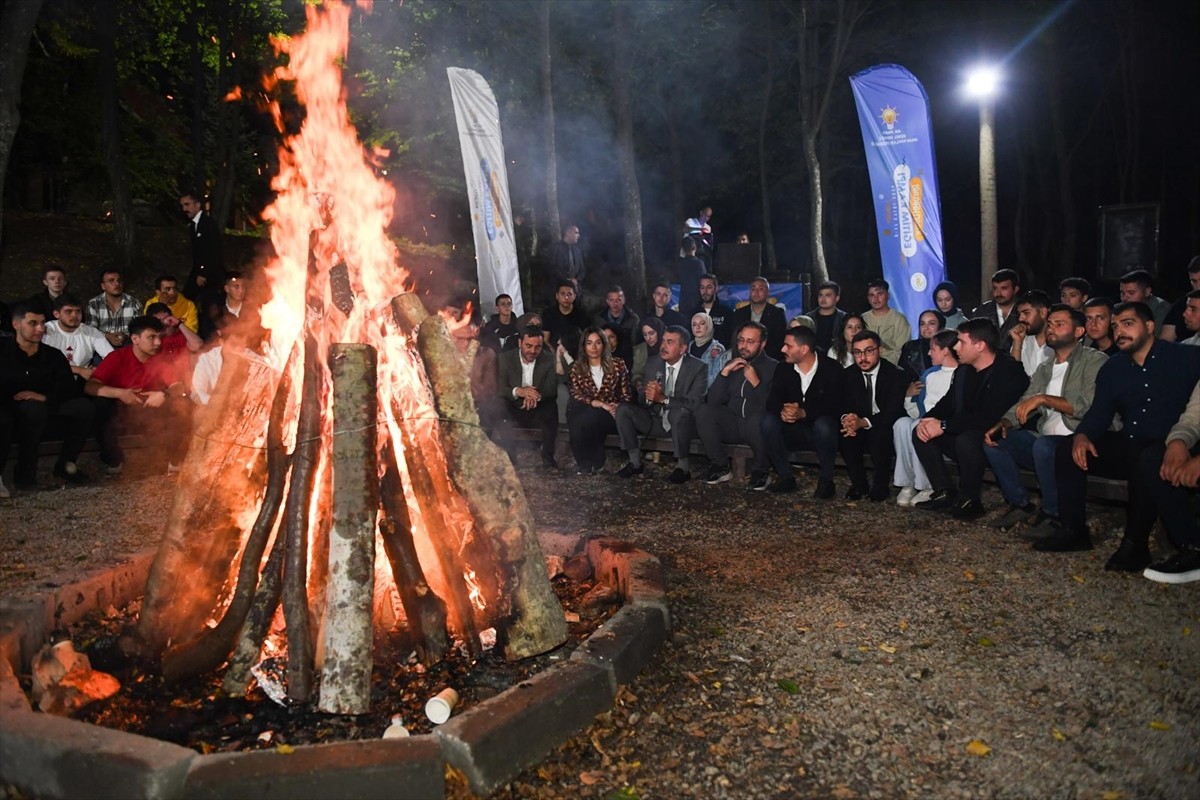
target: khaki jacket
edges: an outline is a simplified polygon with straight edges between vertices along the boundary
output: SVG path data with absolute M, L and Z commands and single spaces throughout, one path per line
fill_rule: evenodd
M 1097 373 L 1108 357 L 1101 352 L 1078 343 L 1067 359 L 1068 368 L 1064 378 L 1060 396 L 1072 405 L 1075 414 L 1069 416 L 1063 415 L 1064 423 L 1073 432 L 1093 402 L 1095 391 Z M 1032 376 L 1028 387 L 1018 402 L 1009 409 L 1004 416 L 1014 428 L 1020 427 L 1014 410 L 1021 402 L 1033 396 L 1045 393 L 1052 377 L 1055 358 L 1050 358 L 1036 369 Z

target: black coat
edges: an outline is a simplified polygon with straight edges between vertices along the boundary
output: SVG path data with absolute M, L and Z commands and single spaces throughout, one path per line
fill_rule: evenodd
M 810 422 L 818 417 L 829 415 L 839 419 L 843 411 L 844 402 L 843 395 L 844 387 L 843 368 L 835 361 L 826 356 L 818 356 L 817 372 L 810 385 L 807 393 L 803 392 L 801 379 L 792 364 L 781 361 L 776 368 L 766 406 L 767 413 L 778 414 L 785 403 L 799 403 L 805 411 L 805 421 Z
M 881 358 L 874 385 L 875 403 L 880 409 L 878 413 L 872 413 L 871 399 L 866 392 L 866 383 L 861 370 L 856 364 L 844 368 L 843 380 L 844 386 L 844 413 L 853 413 L 870 421 L 871 428 L 890 431 L 895 421 L 904 414 L 904 402 L 907 386 L 911 381 L 906 371 Z
M 221 233 L 211 216 L 206 212 L 201 211 L 198 223 L 192 224 L 189 220 L 190 235 L 193 257 L 193 264 L 183 291 L 189 299 L 197 300 L 199 296 L 197 278 L 203 276 L 206 281 L 205 290 L 210 293 L 223 291 L 225 279 L 222 250 Z M 206 311 L 197 304 L 202 315 Z
M 759 321 L 767 328 L 767 338 L 764 353 L 773 358 L 778 358 L 787 327 L 787 322 L 783 309 L 768 302 Z M 751 321 L 751 307 L 749 303 L 737 309 L 733 315 L 731 330 L 736 331 L 744 324 Z
M 962 365 L 956 370 L 948 392 L 926 416 L 946 421 L 946 433 L 955 434 L 970 430 L 986 430 L 996 423 L 1020 398 L 1031 381 L 1021 363 L 1001 352 L 990 367 L 980 372 L 967 365 Z

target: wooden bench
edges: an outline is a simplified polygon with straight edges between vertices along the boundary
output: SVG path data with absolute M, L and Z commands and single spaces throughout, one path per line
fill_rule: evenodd
M 1089 499 L 1118 503 L 1126 502 L 1128 498 L 1128 486 L 1126 481 L 1093 476 L 1089 476 L 1087 482 Z M 748 445 L 726 445 L 734 478 L 743 479 L 748 475 L 747 467 L 753 455 Z M 641 442 L 643 451 L 655 454 L 673 454 L 674 448 L 670 438 L 644 437 Z M 790 463 L 814 467 L 818 465 L 816 454 L 811 451 L 793 451 L 790 455 Z M 560 426 L 556 443 L 556 451 L 561 458 L 569 453 L 569 443 L 568 432 L 565 426 Z M 540 431 L 536 429 L 513 429 L 513 439 L 535 441 L 540 440 Z M 1036 476 L 1033 472 L 1021 470 L 1022 485 L 1034 490 L 1041 489 Z M 699 439 L 693 439 L 689 451 L 691 455 L 704 455 L 703 446 Z M 619 438 L 615 435 L 609 435 L 604 443 L 608 449 L 620 450 Z M 989 468 L 984 474 L 984 480 L 991 483 L 997 482 L 994 475 Z M 846 466 L 840 455 L 836 458 L 836 464 L 840 469 Z M 948 466 L 951 474 L 957 474 L 957 465 L 951 462 Z M 865 461 L 868 468 L 872 467 L 870 457 L 866 456 Z

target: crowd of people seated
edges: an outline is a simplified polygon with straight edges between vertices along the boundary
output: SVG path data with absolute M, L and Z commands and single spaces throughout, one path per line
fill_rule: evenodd
M 667 481 L 678 484 L 700 477 L 713 487 L 733 481 L 728 445 L 747 445 L 752 453 L 747 489 L 782 494 L 799 489 L 790 459 L 793 450 L 813 451 L 819 464 L 814 497 L 825 501 L 836 496 L 835 462 L 840 453 L 849 479 L 844 498 L 896 504 L 1014 531 L 1043 553 L 1090 549 L 1094 544 L 1086 522 L 1087 476 L 1092 475 L 1128 481 L 1125 536 L 1105 568 L 1140 572 L 1161 583 L 1200 580 L 1200 526 L 1190 504 L 1200 481 L 1200 256 L 1187 268 L 1192 290 L 1172 304 L 1155 296 L 1151 275 L 1139 269 L 1120 278 L 1120 300 L 1091 296 L 1091 283 L 1079 277 L 1062 280 L 1055 299 L 1042 290 L 1023 290 L 1013 269 L 994 273 L 989 301 L 967 312 L 953 282 L 937 284 L 913 334 L 906 318 L 890 305 L 890 286 L 882 279 L 870 281 L 862 315 L 841 308 L 841 286 L 831 281 L 815 287 L 816 306 L 786 324 L 765 277 L 751 280 L 749 302 L 734 310 L 719 302 L 717 277 L 705 273 L 681 294 L 700 298 L 693 308 L 669 308 L 670 286 L 653 286 L 652 305 L 641 318 L 627 307 L 621 286 L 609 287 L 605 312 L 585 323 L 571 279 L 560 282 L 554 303 L 541 316 L 554 322 L 534 331 L 556 350 L 559 379 L 569 387 L 564 414 L 578 473 L 592 475 L 604 469 L 604 437 L 617 434 L 625 459 L 614 474 L 624 480 L 644 474 L 643 439 L 670 439 L 675 461 Z M 1149 547 L 1150 529 L 1160 520 L 1177 554 L 1154 562 Z M 534 389 L 535 355 L 522 349 L 508 369 L 514 379 L 519 357 L 524 388 Z M 981 488 L 989 467 L 1001 491 L 1004 508 L 985 509 Z M 541 444 L 545 464 L 555 467 L 550 440 L 557 432 L 542 422 Z M 692 439 L 699 439 L 708 469 L 695 475 Z M 1038 499 L 1022 479 L 1022 469 L 1035 475 Z M 501 386 L 506 398 L 521 388 L 510 382 Z
M 15 444 L 16 460 L 12 480 L 13 490 L 22 492 L 54 487 L 38 481 L 37 462 L 40 444 L 50 436 L 62 441 L 52 475 L 69 484 L 86 484 L 94 478 L 78 466 L 78 458 L 90 436 L 97 440 L 103 472 L 110 477 L 121 473 L 126 460 L 120 442 L 124 434 L 138 433 L 151 439 L 168 473 L 175 471 L 187 451 L 194 405 L 208 403 L 220 372 L 223 350 L 237 346 L 250 357 L 263 358 L 264 332 L 247 303 L 247 280 L 239 271 L 223 273 L 223 289 L 209 292 L 200 306 L 180 292 L 175 276 L 161 274 L 155 281 L 156 293 L 144 302 L 125 292 L 120 270 L 104 269 L 99 276 L 100 293 L 84 301 L 69 287 L 63 270 L 52 267 L 43 274 L 44 290 L 10 308 L 5 321 L 8 335 L 0 336 L 0 498 L 12 493 L 3 480 L 4 467 Z

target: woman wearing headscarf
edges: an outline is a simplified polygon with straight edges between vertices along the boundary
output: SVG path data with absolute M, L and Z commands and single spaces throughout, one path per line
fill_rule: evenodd
M 631 377 L 635 389 L 640 389 L 643 378 L 643 373 L 648 356 L 658 352 L 665 326 L 660 318 L 653 316 L 647 316 L 640 320 L 641 341 L 634 347 Z
M 945 319 L 941 312 L 933 309 L 928 309 L 920 313 L 917 330 L 918 334 L 916 338 L 905 343 L 902 347 L 898 365 L 910 373 L 910 379 L 916 379 L 932 366 L 930 351 L 930 344 L 933 337 L 938 331 L 946 328 Z
M 633 393 L 627 368 L 622 360 L 613 356 L 605 333 L 599 327 L 588 327 L 581 336 L 578 357 L 571 366 L 569 373 L 570 400 L 567 416 L 570 446 L 577 465 L 577 474 L 595 474 L 601 472 L 605 459 L 604 443 L 606 436 L 617 433 L 615 417 L 618 404 L 632 402 Z
M 934 306 L 942 314 L 945 319 L 943 327 L 949 329 L 957 329 L 966 319 L 965 315 L 958 305 L 958 290 L 956 284 L 950 281 L 945 281 L 938 284 L 933 293 Z
M 702 311 L 694 314 L 691 320 L 691 326 L 693 337 L 693 341 L 689 349 L 690 354 L 704 362 L 708 370 L 706 388 L 710 386 L 723 367 L 725 360 L 722 356 L 727 351 L 723 344 L 714 338 L 714 324 L 708 313 Z

